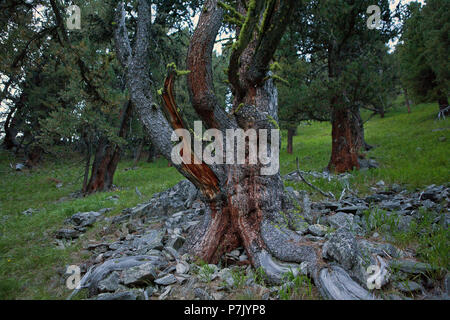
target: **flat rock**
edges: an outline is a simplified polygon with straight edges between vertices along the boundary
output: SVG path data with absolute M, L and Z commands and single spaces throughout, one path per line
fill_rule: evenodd
M 313 235 L 315 236 L 322 237 L 327 233 L 328 229 L 326 226 L 318 224 L 314 224 L 316 225 L 311 225 L 308 227 L 308 231 Z
M 146 263 L 141 265 L 133 267 L 123 271 L 122 276 L 122 281 L 124 285 L 128 286 L 132 286 L 145 285 L 152 281 L 156 278 L 156 269 L 153 263 Z
M 164 247 L 162 242 L 165 231 L 159 230 L 152 230 L 140 237 L 134 238 L 132 246 L 138 250 L 144 249 L 144 248 L 148 250 L 155 249 L 162 250 Z
M 115 292 L 118 288 L 119 287 L 120 275 L 118 272 L 112 272 L 109 276 L 99 282 L 98 285 L 99 292 Z
M 176 277 L 172 274 L 169 274 L 161 278 L 156 279 L 154 282 L 157 284 L 161 285 L 166 286 L 176 283 L 177 281 Z
M 322 254 L 325 259 L 329 259 L 337 261 L 341 265 L 347 270 L 351 270 L 357 261 L 358 246 L 354 235 L 344 228 L 343 228 L 332 234 L 329 240 L 325 243 L 323 247 Z
M 360 227 L 355 224 L 353 215 L 344 213 L 345 212 L 340 212 L 328 217 L 328 222 L 330 226 L 336 228 L 334 229 L 338 229 L 344 227 L 345 227 L 352 231 L 354 231 L 358 229 L 360 229 Z
M 55 237 L 58 239 L 65 239 L 70 240 L 78 238 L 81 234 L 79 231 L 71 229 L 61 229 L 57 231 L 56 232 Z

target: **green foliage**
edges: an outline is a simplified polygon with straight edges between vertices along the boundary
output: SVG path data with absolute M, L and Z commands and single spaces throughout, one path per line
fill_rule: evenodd
M 246 274 L 245 270 L 244 270 L 240 268 L 234 268 L 231 270 L 231 274 L 233 281 L 233 283 L 234 287 L 238 289 L 244 287 L 248 278 L 248 277 Z
M 398 56 L 402 82 L 417 102 L 430 101 L 435 101 L 443 97 L 446 99 L 450 88 L 449 83 L 450 76 L 449 57 L 449 43 L 448 36 L 450 28 L 450 3 L 445 0 L 429 0 L 423 8 L 419 3 L 411 3 L 408 7 L 405 16 L 404 28 L 401 39 L 403 42 L 398 49 Z
M 307 276 L 299 274 L 295 275 L 293 271 L 291 270 L 283 276 L 283 285 L 281 285 L 278 291 L 279 298 L 282 300 L 294 300 L 301 299 L 299 300 L 312 299 L 313 297 L 312 291 L 313 285 L 311 281 Z

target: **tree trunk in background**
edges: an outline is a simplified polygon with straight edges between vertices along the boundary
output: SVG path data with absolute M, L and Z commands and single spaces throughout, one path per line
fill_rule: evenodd
M 121 150 L 120 146 L 113 144 L 106 137 L 101 137 L 98 143 L 95 154 L 91 174 L 90 180 L 84 193 L 87 194 L 91 194 L 100 191 L 105 191 L 110 190 L 113 184 L 113 179 L 120 157 Z M 122 112 L 121 122 L 118 136 L 122 138 L 126 138 L 126 133 L 128 128 L 132 111 L 132 105 L 131 101 L 128 101 Z
M 288 128 L 287 146 L 287 153 L 289 154 L 293 154 L 293 138 L 296 134 L 296 128 Z
M 365 141 L 365 135 L 364 124 L 363 120 L 361 116 L 360 110 L 358 107 L 350 108 L 350 112 L 352 113 L 352 119 L 351 123 L 353 139 L 358 154 L 360 150 L 368 151 L 374 148 L 370 145 Z
M 341 107 L 333 107 L 332 112 L 332 153 L 328 168 L 332 172 L 341 173 L 354 170 L 352 169 L 359 169 L 358 156 L 358 146 L 355 138 L 360 136 L 360 125 L 355 120 L 354 113 L 349 108 Z M 338 98 L 332 98 L 332 105 L 334 105 Z
M 133 167 L 136 167 L 141 157 L 142 152 L 144 143 L 144 139 L 143 138 L 140 142 L 138 147 L 136 151 L 135 158 L 133 163 Z
M 410 112 L 411 114 L 411 110 L 410 101 L 408 96 L 407 89 L 405 88 L 403 88 L 404 95 L 405 99 L 405 103 L 409 114 Z

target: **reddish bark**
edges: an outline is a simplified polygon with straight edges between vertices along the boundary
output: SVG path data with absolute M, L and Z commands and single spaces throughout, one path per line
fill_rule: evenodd
M 195 179 L 198 184 L 205 195 L 212 199 L 219 192 L 219 182 L 216 176 L 210 168 L 210 167 L 203 162 L 199 165 L 195 164 L 199 162 L 196 158 L 195 152 L 191 152 L 191 163 L 189 164 L 182 163 L 182 169 L 194 179 Z M 173 87 L 176 74 L 174 70 L 169 70 L 169 73 L 165 81 L 164 88 L 162 96 L 167 117 L 174 130 L 187 128 L 183 121 L 183 120 L 179 113 L 176 105 Z
M 351 111 L 346 108 L 334 107 L 332 113 L 332 150 L 331 159 L 328 166 L 328 169 L 333 172 L 340 173 L 346 172 L 355 169 L 359 169 L 358 156 L 358 147 L 355 143 L 354 136 L 352 132 L 352 123 L 354 124 Z
M 111 189 L 115 172 L 120 159 L 121 150 L 120 146 L 111 143 L 108 139 L 103 137 L 98 143 L 92 168 L 90 180 L 85 190 L 82 191 L 87 194 L 91 194 L 100 191 L 106 191 Z M 132 103 L 129 101 L 122 112 L 121 123 L 118 136 L 124 138 L 126 134 L 129 124 L 129 120 L 132 113 Z

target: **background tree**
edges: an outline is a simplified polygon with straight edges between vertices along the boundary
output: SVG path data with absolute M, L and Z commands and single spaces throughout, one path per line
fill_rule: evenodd
M 378 3 L 381 10 L 382 28 L 375 30 L 370 30 L 367 26 L 368 17 L 366 11 L 371 2 L 362 0 L 340 0 L 322 1 L 306 1 L 303 11 L 305 24 L 309 27 L 298 26 L 299 41 L 297 45 L 298 51 L 310 60 L 317 74 L 322 81 L 322 87 L 326 89 L 328 102 L 331 114 L 332 130 L 332 146 L 331 157 L 328 167 L 329 171 L 342 172 L 359 168 L 359 153 L 360 149 L 367 146 L 364 140 L 363 125 L 359 110 L 362 105 L 366 105 L 368 88 L 375 88 L 374 83 L 358 82 L 358 78 L 365 76 L 368 81 L 376 73 L 366 74 L 364 68 L 368 63 L 377 65 L 377 59 L 384 59 L 381 48 L 385 44 L 396 34 L 396 30 L 391 27 L 389 5 L 388 1 L 382 1 Z M 326 78 L 321 75 L 322 69 L 327 72 Z M 321 87 L 313 86 L 313 90 Z
M 407 90 L 416 102 L 431 101 L 437 101 L 441 111 L 445 110 L 448 106 L 449 78 L 449 41 L 448 37 L 450 25 L 450 3 L 447 1 L 435 0 L 431 0 L 424 6 L 418 3 L 411 3 L 407 8 L 405 13 L 403 30 L 401 38 L 401 43 L 398 47 L 398 51 L 402 82 Z

